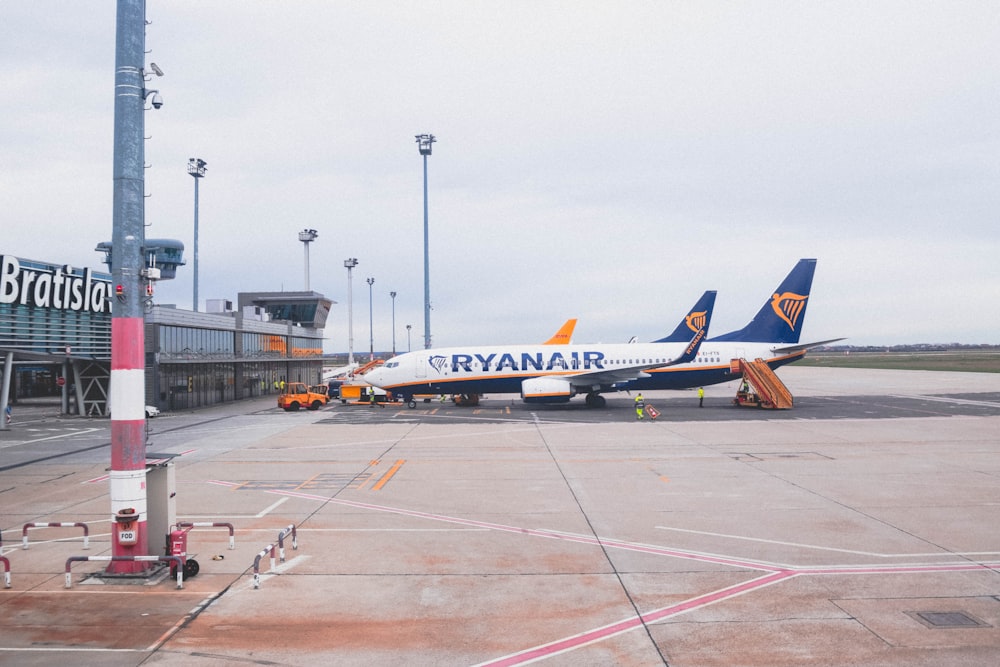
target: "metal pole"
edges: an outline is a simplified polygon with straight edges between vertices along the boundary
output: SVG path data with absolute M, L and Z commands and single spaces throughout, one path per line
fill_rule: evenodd
M 9 428 L 6 417 L 6 410 L 8 405 L 10 384 L 12 376 L 13 352 L 7 352 L 4 359 L 4 365 L 2 381 L 2 386 L 0 386 L 0 411 L 3 411 L 0 415 L 0 430 L 6 430 Z
M 305 241 L 304 246 L 304 288 L 306 292 L 310 291 L 310 279 L 309 256 L 309 243 Z
M 374 278 L 370 277 L 366 281 L 369 286 L 369 296 L 370 334 L 370 361 L 374 361 L 373 332 L 373 310 L 372 287 L 374 283 Z
M 145 374 L 143 297 L 140 274 L 143 264 L 142 250 L 144 242 L 144 101 L 147 94 L 144 77 L 145 37 L 145 0 L 117 0 L 114 122 L 112 272 L 115 294 L 112 304 L 112 352 L 109 399 L 111 414 L 111 462 L 109 480 L 112 527 L 120 510 L 137 513 L 134 544 L 120 544 L 118 530 L 112 530 L 112 557 L 148 555 L 145 430 Z M 147 565 L 134 561 L 114 561 L 107 568 L 112 573 L 131 573 L 144 571 Z
M 349 357 L 348 362 L 352 367 L 354 363 L 353 346 L 353 309 L 352 270 L 358 263 L 357 258 L 350 258 L 345 260 L 344 264 L 348 271 L 348 319 L 349 341 Z
M 430 306 L 429 287 L 429 242 L 428 219 L 428 193 L 427 160 L 428 154 L 423 154 L 423 208 L 424 272 L 424 326 L 425 330 L 424 339 L 424 345 L 425 349 L 431 349 L 431 344 Z
M 194 203 L 194 216 L 193 271 L 193 305 L 192 310 L 197 313 L 199 309 L 198 283 L 199 267 L 199 247 L 198 243 L 199 237 L 199 184 L 200 178 L 195 174 Z
M 188 167 L 188 173 L 195 179 L 194 198 L 194 223 L 193 250 L 194 254 L 193 267 L 193 300 L 192 311 L 197 312 L 199 308 L 199 298 L 198 294 L 199 280 L 199 182 L 205 175 L 207 162 L 199 158 L 189 158 Z
M 390 291 L 390 296 L 392 300 L 392 356 L 396 356 L 396 347 L 395 324 L 395 298 L 398 294 L 394 291 Z
M 299 233 L 298 238 L 305 245 L 304 254 L 304 288 L 306 292 L 310 291 L 310 271 L 309 248 L 309 244 L 316 239 L 318 235 L 315 229 L 306 229 Z
M 428 182 L 427 159 L 432 153 L 432 146 L 436 140 L 433 134 L 416 135 L 419 153 L 423 158 L 423 188 L 424 210 L 424 302 L 425 337 L 424 345 L 425 349 L 430 349 L 431 345 L 430 312 L 431 308 L 429 293 L 429 241 L 428 218 Z

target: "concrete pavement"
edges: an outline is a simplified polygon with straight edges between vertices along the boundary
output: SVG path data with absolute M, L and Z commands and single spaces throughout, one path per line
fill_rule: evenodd
M 806 406 L 861 396 L 901 397 L 942 412 L 900 410 L 901 418 L 866 399 L 855 417 L 831 419 L 739 410 L 725 404 L 734 387 L 708 387 L 704 412 L 682 391 L 648 397 L 669 407 L 656 423 L 634 423 L 627 398 L 615 399 L 606 419 L 578 410 L 534 412 L 488 400 L 480 419 L 436 421 L 441 405 L 378 409 L 334 405 L 320 412 L 283 413 L 268 399 L 151 420 L 150 450 L 185 454 L 176 460 L 179 520 L 233 522 L 237 548 L 229 550 L 226 530 L 196 529 L 189 540 L 202 571 L 177 591 L 170 579 L 149 585 L 84 584 L 97 563 L 74 564 L 72 589 L 63 587 L 66 557 L 109 553 L 106 436 L 92 420 L 50 420 L 66 432 L 1 434 L 0 511 L 4 556 L 11 560 L 12 588 L 0 591 L 0 663 L 136 665 L 312 664 L 513 665 L 539 660 L 546 665 L 994 665 L 1000 656 L 1000 375 L 788 368 L 778 373 Z M 262 559 L 260 589 L 253 588 L 253 558 L 289 525 L 296 525 L 299 546 L 281 563 Z M 88 551 L 72 529 L 31 529 L 29 550 L 20 549 L 21 526 L 28 521 L 86 521 L 92 526 Z M 949 404 L 979 412 L 948 415 Z

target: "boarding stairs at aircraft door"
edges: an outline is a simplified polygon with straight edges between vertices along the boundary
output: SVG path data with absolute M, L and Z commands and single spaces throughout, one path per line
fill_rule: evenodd
M 353 371 L 352 376 L 362 376 L 369 371 L 383 364 L 385 362 L 380 359 L 374 359 L 362 365 Z
M 787 409 L 793 407 L 793 398 L 790 392 L 763 359 L 759 358 L 752 362 L 742 359 L 734 360 L 733 366 L 741 373 L 745 383 L 734 400 L 734 404 L 742 406 L 749 406 L 773 409 Z

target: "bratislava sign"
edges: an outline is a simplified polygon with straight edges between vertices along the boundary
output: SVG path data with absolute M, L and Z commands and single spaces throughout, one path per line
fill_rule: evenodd
M 70 266 L 50 266 L 44 269 L 23 267 L 17 258 L 4 255 L 0 257 L 0 304 L 26 305 L 43 308 L 99 313 L 110 312 L 111 284 L 109 280 L 94 275 L 91 269 L 75 270 Z

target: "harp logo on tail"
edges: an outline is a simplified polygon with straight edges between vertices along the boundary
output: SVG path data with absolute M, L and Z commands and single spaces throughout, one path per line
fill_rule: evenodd
M 692 312 L 686 316 L 685 321 L 686 325 L 691 331 L 696 333 L 703 328 L 705 324 L 707 311 L 702 311 L 698 312 Z
M 808 295 L 801 295 L 789 292 L 779 294 L 775 293 L 772 297 L 771 304 L 774 311 L 780 319 L 787 323 L 791 330 L 795 330 L 799 318 L 805 306 Z

